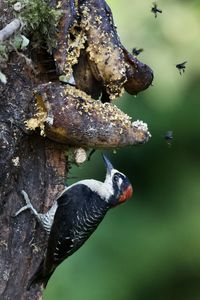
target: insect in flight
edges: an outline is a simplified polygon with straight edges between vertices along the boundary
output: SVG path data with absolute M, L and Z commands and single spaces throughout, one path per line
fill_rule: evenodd
M 144 51 L 143 48 L 140 48 L 136 49 L 138 48 L 133 48 L 132 50 L 132 54 L 135 56 L 137 56 L 142 52 Z
M 171 146 L 171 145 L 173 138 L 173 131 L 167 131 L 164 135 L 164 139 L 166 140 L 168 145 Z
M 154 15 L 156 19 L 157 18 L 157 14 L 160 13 L 162 13 L 162 10 L 158 8 L 157 4 L 154 2 L 152 8 L 151 7 L 151 11 Z
M 187 61 L 184 62 L 176 65 L 176 67 L 178 70 L 181 76 L 185 71 L 186 66 L 185 66 L 187 62 Z

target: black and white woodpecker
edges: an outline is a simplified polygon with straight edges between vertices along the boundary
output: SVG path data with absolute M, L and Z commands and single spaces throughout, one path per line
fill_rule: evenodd
M 82 180 L 66 188 L 60 196 L 56 200 L 48 212 L 44 214 L 38 213 L 33 207 L 26 193 L 22 191 L 27 205 L 23 207 L 14 215 L 16 215 L 29 208 L 49 235 L 48 244 L 45 256 L 38 269 L 30 280 L 29 283 L 28 288 L 34 283 L 42 282 L 45 288 L 49 279 L 58 265 L 65 259 L 79 249 L 95 230 L 102 220 L 109 209 L 125 201 L 132 196 L 133 189 L 127 177 L 122 173 L 116 170 L 108 159 L 103 154 L 103 157 L 107 171 L 106 177 L 104 182 L 99 181 L 92 179 L 86 180 Z

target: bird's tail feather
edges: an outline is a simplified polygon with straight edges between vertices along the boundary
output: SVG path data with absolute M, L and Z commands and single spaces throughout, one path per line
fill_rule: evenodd
M 53 271 L 50 273 L 46 275 L 45 275 L 43 270 L 44 261 L 42 261 L 37 270 L 30 279 L 27 286 L 27 290 L 29 290 L 32 285 L 39 284 L 43 284 L 44 288 L 45 288 L 53 272 Z

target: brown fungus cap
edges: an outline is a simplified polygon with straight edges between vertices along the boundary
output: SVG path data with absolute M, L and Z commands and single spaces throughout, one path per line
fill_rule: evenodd
M 41 115 L 45 116 L 42 121 L 44 126 L 44 132 L 47 137 L 55 141 L 69 145 L 91 148 L 116 148 L 128 145 L 134 145 L 147 142 L 150 136 L 146 123 L 140 122 L 132 122 L 130 117 L 124 113 L 114 105 L 107 103 L 103 103 L 98 100 L 94 100 L 85 93 L 69 85 L 64 86 L 57 83 L 50 83 L 40 85 L 35 92 L 38 111 L 36 115 L 27 121 L 27 128 L 29 123 L 31 125 L 31 120 Z

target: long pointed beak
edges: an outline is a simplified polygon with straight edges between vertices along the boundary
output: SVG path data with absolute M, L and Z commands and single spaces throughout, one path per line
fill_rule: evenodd
M 103 153 L 102 155 L 107 171 L 107 173 L 111 174 L 112 169 L 114 169 L 111 163 L 108 159 Z

